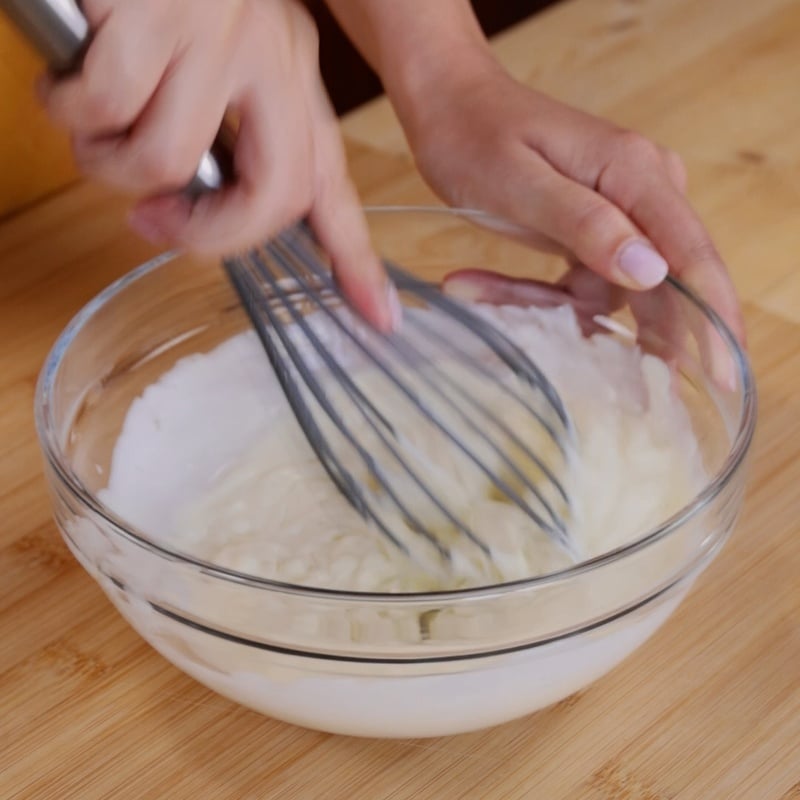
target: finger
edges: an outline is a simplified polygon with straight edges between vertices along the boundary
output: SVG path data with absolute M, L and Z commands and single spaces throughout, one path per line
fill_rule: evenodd
M 312 182 L 313 150 L 301 133 L 309 129 L 304 110 L 290 94 L 275 87 L 254 83 L 246 86 L 237 96 L 240 121 L 235 150 L 236 183 L 227 188 L 201 197 L 193 204 L 175 197 L 154 198 L 138 206 L 132 214 L 131 223 L 140 231 L 146 230 L 162 244 L 176 244 L 208 255 L 223 255 L 243 251 L 260 243 L 302 217 L 311 206 L 309 188 Z M 273 113 L 276 107 L 281 109 L 281 115 Z
M 98 137 L 122 132 L 134 123 L 155 91 L 172 57 L 172 40 L 166 31 L 154 25 L 142 31 L 138 19 L 135 24 L 123 5 L 120 10 L 109 16 L 96 33 L 84 59 L 80 74 L 57 81 L 47 81 L 42 84 L 40 96 L 50 117 L 57 124 L 81 136 Z
M 194 175 L 204 151 L 211 145 L 224 117 L 227 104 L 228 92 L 220 76 L 210 74 L 208 64 L 202 53 L 193 50 L 170 68 L 149 104 L 128 136 L 97 140 L 77 139 L 74 144 L 75 157 L 84 172 L 116 188 L 139 194 L 167 193 L 179 190 L 186 186 Z
M 557 283 L 528 279 L 511 278 L 492 271 L 476 269 L 457 270 L 448 274 L 443 281 L 442 288 L 445 293 L 462 301 L 525 307 L 552 308 L 569 305 L 573 308 L 584 336 L 605 329 L 598 321 L 598 317 L 609 315 L 620 306 L 622 291 L 617 289 L 594 273 L 579 265 L 573 265 Z
M 366 220 L 357 193 L 348 173 L 346 158 L 333 112 L 323 100 L 317 112 L 316 162 L 319 172 L 316 194 L 309 219 L 321 244 L 330 257 L 334 274 L 339 285 L 352 304 L 366 319 L 383 332 L 395 331 L 401 324 L 402 308 L 396 289 L 389 280 L 381 263 L 372 246 Z
M 688 330 L 682 314 L 679 301 L 672 289 L 662 285 L 648 292 L 626 292 L 619 299 L 618 308 L 629 305 L 636 324 L 635 336 L 637 344 L 643 351 L 659 358 L 666 363 L 669 369 L 673 386 L 678 386 L 678 369 L 690 367 L 686 344 Z M 686 189 L 686 172 L 679 157 L 671 158 L 673 154 L 668 151 L 663 151 L 664 170 L 675 189 L 684 194 Z
M 656 200 L 650 195 L 634 208 L 633 214 L 650 233 L 652 237 L 672 265 L 674 273 L 707 300 L 726 322 L 742 343 L 745 338 L 744 324 L 737 295 L 727 269 L 703 225 L 685 200 L 679 195 L 670 193 Z M 657 201 L 661 207 L 661 214 L 655 213 L 654 206 Z
M 334 275 L 344 294 L 363 317 L 381 331 L 387 333 L 398 330 L 402 319 L 402 306 L 396 288 L 387 276 L 379 259 L 372 247 L 366 221 L 355 191 L 348 178 L 335 178 L 336 183 L 327 187 L 320 195 L 314 205 L 309 220 L 322 246 L 331 258 Z
M 518 168 L 500 184 L 500 191 L 494 195 L 492 210 L 520 225 L 531 227 L 563 246 L 580 262 L 608 279 L 628 288 L 645 289 L 659 284 L 669 271 L 667 263 L 630 219 L 611 202 L 592 190 L 558 173 L 539 155 L 523 146 L 513 161 Z
M 662 157 L 665 171 L 674 187 L 680 194 L 685 195 L 687 191 L 688 181 L 688 174 L 682 158 L 675 152 L 671 150 L 663 150 Z
M 642 349 L 659 357 L 670 365 L 675 381 L 678 369 L 696 371 L 697 360 L 693 354 L 690 340 L 693 335 L 697 342 L 703 364 L 721 388 L 731 388 L 733 363 L 729 358 L 726 347 L 712 326 L 696 311 L 692 311 L 673 289 L 660 289 L 646 294 L 631 293 L 628 300 L 637 323 L 637 340 Z M 658 209 L 654 216 L 661 217 L 665 205 L 665 198 L 677 198 L 685 208 L 689 203 L 681 199 L 686 195 L 687 173 L 682 160 L 676 153 L 656 146 L 646 140 L 634 137 L 627 158 L 619 159 L 624 169 L 607 169 L 600 181 L 600 189 L 636 219 L 635 208 L 646 188 L 654 199 Z M 671 262 L 672 271 L 678 274 L 681 269 Z M 635 164 L 637 175 L 629 174 Z M 723 265 L 722 272 L 727 275 Z
M 624 307 L 630 292 L 622 287 L 612 283 L 588 268 L 576 261 L 571 260 L 567 271 L 558 282 L 559 286 L 565 287 L 572 295 L 585 301 L 588 307 L 593 307 L 597 314 L 610 314 Z
M 442 288 L 445 294 L 464 302 L 475 303 L 483 303 L 500 306 L 507 305 L 522 307 L 554 308 L 570 303 L 572 299 L 567 289 L 544 281 L 514 278 L 490 271 L 479 269 L 461 269 L 450 273 L 442 280 Z
M 686 328 L 675 323 L 681 319 L 677 300 L 670 288 L 664 285 L 649 292 L 629 292 L 613 286 L 594 273 L 579 265 L 573 265 L 564 277 L 556 284 L 533 280 L 516 279 L 486 270 L 472 269 L 454 271 L 446 276 L 442 285 L 444 293 L 459 300 L 500 306 L 509 305 L 524 307 L 552 308 L 570 305 L 573 309 L 582 334 L 587 337 L 596 334 L 623 333 L 636 340 L 643 351 L 657 356 L 667 363 L 674 381 L 677 381 L 677 366 L 687 367 L 693 361 L 684 346 Z M 610 317 L 617 310 L 625 305 L 626 297 L 639 325 L 636 333 L 620 328 Z
M 650 185 L 635 202 L 631 209 L 631 215 L 648 234 L 670 263 L 674 274 L 707 301 L 727 325 L 741 344 L 745 343 L 745 328 L 737 296 L 727 270 L 702 223 L 684 197 L 675 190 L 670 190 L 662 185 L 656 190 Z M 704 321 L 699 311 L 687 313 L 687 320 L 691 323 L 699 344 L 704 362 L 718 384 L 731 389 L 735 386 L 735 366 L 727 345 L 714 326 Z

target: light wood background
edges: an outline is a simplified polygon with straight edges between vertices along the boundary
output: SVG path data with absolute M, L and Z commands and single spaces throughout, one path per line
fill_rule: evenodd
M 691 174 L 691 194 L 728 260 L 744 302 L 761 408 L 744 517 L 731 541 L 672 620 L 634 656 L 594 686 L 547 711 L 488 732 L 432 741 L 374 742 L 316 734 L 258 716 L 210 693 L 161 659 L 125 624 L 61 544 L 50 516 L 31 415 L 35 376 L 50 344 L 71 315 L 98 290 L 152 252 L 123 229 L 122 205 L 95 187 L 79 186 L 0 227 L 0 774 L 0 796 L 5 800 L 183 800 L 413 800 L 798 800 L 800 793 L 800 96 L 800 3 L 790 0 L 573 0 L 501 37 L 495 46 L 505 63 L 528 83 L 639 129 L 684 154 Z M 365 201 L 402 203 L 426 200 L 389 107 L 381 101 L 350 116 L 344 123 L 353 170 Z

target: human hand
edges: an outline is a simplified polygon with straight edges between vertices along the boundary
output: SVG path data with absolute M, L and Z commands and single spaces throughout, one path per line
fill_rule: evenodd
M 598 333 L 622 333 L 633 338 L 642 349 L 659 357 L 677 374 L 681 370 L 695 371 L 698 354 L 705 371 L 717 387 L 724 391 L 735 391 L 738 385 L 737 370 L 730 346 L 707 317 L 689 302 L 681 302 L 677 292 L 665 283 L 647 292 L 625 289 L 615 285 L 582 265 L 573 262 L 559 280 L 553 282 L 512 277 L 481 268 L 468 268 L 454 271 L 444 277 L 442 287 L 445 294 L 465 302 L 504 306 L 552 308 L 570 305 L 583 335 L 588 336 Z M 635 325 L 631 326 L 612 319 L 612 314 L 627 306 L 633 314 Z
M 331 260 L 338 281 L 354 305 L 381 329 L 388 330 L 398 322 L 399 302 L 370 244 L 366 222 L 348 172 L 338 125 L 318 72 L 316 28 L 308 14 L 296 0 L 86 0 L 81 4 L 94 33 L 79 73 L 56 81 L 47 78 L 40 90 L 50 117 L 71 133 L 76 161 L 84 174 L 126 192 L 145 197 L 132 211 L 129 222 L 138 233 L 157 243 L 210 254 L 229 254 L 253 246 L 306 215 Z M 229 110 L 239 119 L 234 155 L 235 181 L 231 186 L 192 202 L 179 191 L 189 182 Z
M 417 80 L 411 100 L 406 99 L 401 116 L 420 171 L 439 196 L 453 206 L 482 209 L 531 231 L 531 242 L 565 255 L 618 285 L 636 290 L 657 286 L 670 271 L 710 303 L 742 342 L 745 328 L 732 282 L 711 238 L 686 198 L 686 172 L 678 156 L 638 135 L 571 108 L 519 84 L 487 55 L 472 47 L 473 53 L 458 60 L 454 53 L 438 72 L 427 71 L 424 81 Z

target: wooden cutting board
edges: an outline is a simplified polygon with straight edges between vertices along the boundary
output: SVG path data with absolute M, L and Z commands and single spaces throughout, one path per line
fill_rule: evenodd
M 151 254 L 123 228 L 122 205 L 97 188 L 81 185 L 0 227 L 0 798 L 35 800 L 152 799 L 418 800 L 523 800 L 798 800 L 800 794 L 800 4 L 794 0 L 573 0 L 499 38 L 496 50 L 516 76 L 569 101 L 643 131 L 685 155 L 691 177 L 691 194 L 727 258 L 744 302 L 760 396 L 761 412 L 744 515 L 733 538 L 672 620 L 634 656 L 594 686 L 551 709 L 494 730 L 448 739 L 402 742 L 376 742 L 323 735 L 263 718 L 212 694 L 161 659 L 124 623 L 62 545 L 50 516 L 31 415 L 35 376 L 50 344 L 71 315 L 100 288 Z M 430 197 L 416 176 L 389 107 L 381 100 L 344 120 L 354 174 L 367 202 L 417 203 Z

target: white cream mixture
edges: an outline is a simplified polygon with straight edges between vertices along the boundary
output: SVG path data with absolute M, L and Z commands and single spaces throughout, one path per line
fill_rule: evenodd
M 318 461 L 293 417 L 255 335 L 249 332 L 232 338 L 211 352 L 181 360 L 131 406 L 115 449 L 105 502 L 130 522 L 189 554 L 246 573 L 306 585 L 365 591 L 416 591 L 479 585 L 545 573 L 569 564 L 571 559 L 518 508 L 491 495 L 486 479 L 433 432 L 423 429 L 400 393 L 380 385 L 381 375 L 353 366 L 352 373 L 364 388 L 376 392 L 383 412 L 401 432 L 426 480 L 492 549 L 491 561 L 462 539 L 455 540 L 453 569 L 436 573 L 407 558 L 360 517 L 341 495 Z M 511 398 L 451 364 L 445 366 L 476 396 L 492 403 L 492 410 L 518 432 L 524 424 L 527 439 L 565 477 L 571 496 L 570 534 L 583 557 L 590 558 L 633 539 L 673 514 L 697 492 L 705 476 L 687 413 L 672 389 L 666 364 L 606 335 L 583 339 L 571 308 L 544 310 L 488 307 L 479 309 L 518 343 L 545 372 L 560 394 L 578 431 L 577 460 L 567 474 L 552 443 Z M 427 500 L 396 470 L 393 477 L 428 524 L 443 527 Z M 390 502 L 381 506 L 404 541 L 419 542 Z M 380 446 L 361 416 L 353 410 L 346 419 L 373 450 Z M 314 321 L 334 352 L 345 345 L 336 331 L 319 318 Z M 492 452 L 481 451 L 495 469 L 501 466 Z M 351 453 L 347 465 L 367 474 Z

